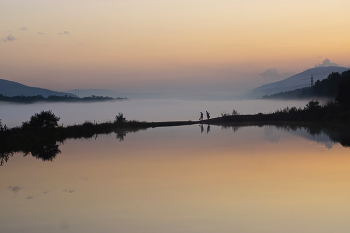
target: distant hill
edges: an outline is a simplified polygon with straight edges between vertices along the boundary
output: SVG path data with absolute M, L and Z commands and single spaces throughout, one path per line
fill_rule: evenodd
M 152 97 L 152 95 L 150 94 L 130 92 L 125 91 L 123 92 L 105 89 L 75 89 L 66 91 L 65 92 L 73 94 L 75 94 L 78 96 L 82 98 L 85 97 L 93 96 L 93 95 L 97 96 L 101 96 L 115 98 L 129 98 L 127 99 L 133 98 L 131 99 L 143 98 Z
M 341 73 L 350 69 L 349 68 L 332 66 L 327 67 L 320 67 L 309 69 L 283 80 L 277 82 L 266 84 L 249 91 L 246 95 L 251 98 L 260 98 L 265 95 L 271 95 L 276 93 L 285 92 L 293 90 L 302 88 L 309 87 L 311 83 L 311 75 L 313 75 L 314 83 L 318 80 L 322 80 L 326 78 L 333 72 L 337 72 Z
M 77 97 L 76 95 L 68 93 L 53 91 L 52 90 L 35 87 L 32 87 L 28 86 L 15 82 L 2 79 L 0 79 L 0 94 L 11 97 L 24 95 L 25 96 L 33 96 L 42 95 L 43 97 L 47 97 L 51 95 L 56 96 L 63 96 L 67 95 L 68 96 Z
M 121 94 L 121 93 L 116 92 L 116 91 L 104 89 L 75 89 L 66 91 L 65 92 L 69 93 L 74 94 L 82 98 L 84 97 L 95 96 L 102 96 L 115 98 L 122 97 Z
M 337 97 L 339 93 L 339 88 L 344 88 L 346 85 L 346 83 L 350 83 L 350 70 L 339 73 L 335 72 L 328 75 L 328 77 L 322 80 L 317 80 L 312 87 L 307 87 L 294 90 L 275 94 L 269 96 L 267 95 L 263 96 L 262 99 L 295 99 L 324 98 L 333 99 Z M 349 93 L 350 88 L 346 87 L 342 92 L 345 93 Z

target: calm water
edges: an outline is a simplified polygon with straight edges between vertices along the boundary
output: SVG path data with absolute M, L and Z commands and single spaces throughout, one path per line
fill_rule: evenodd
M 15 154 L 0 169 L 0 233 L 21 232 L 33 233 L 80 232 L 84 233 L 109 232 L 147 233 L 220 232 L 226 233 L 238 232 L 261 233 L 300 232 L 311 233 L 350 232 L 350 153 L 349 149 L 330 139 L 326 133 L 311 135 L 305 129 L 289 130 L 279 129 L 273 126 L 224 128 L 217 126 L 203 126 L 203 133 L 199 125 L 179 127 L 158 128 L 127 134 L 123 141 L 118 140 L 115 134 L 101 135 L 95 139 L 85 140 L 68 140 L 58 148 L 62 151 L 52 162 L 36 159 L 30 155 Z M 332 137 L 339 138 L 339 133 L 333 132 Z
M 145 99 L 143 100 L 135 100 L 108 102 L 84 103 L 46 103 L 24 104 L 8 104 L 0 101 L 0 120 L 9 127 L 19 126 L 25 121 L 29 120 L 31 116 L 43 110 L 52 110 L 56 115 L 61 117 L 60 123 L 67 124 L 83 123 L 87 120 L 94 121 L 103 121 L 114 120 L 115 116 L 120 112 L 124 113 L 128 120 L 153 121 L 199 120 L 200 112 L 210 111 L 212 117 L 220 116 L 224 110 L 231 114 L 233 109 L 237 110 L 240 114 L 250 114 L 262 112 L 265 113 L 289 106 L 304 107 L 307 101 L 283 101 L 261 100 L 204 101 L 169 99 L 159 100 L 161 99 Z

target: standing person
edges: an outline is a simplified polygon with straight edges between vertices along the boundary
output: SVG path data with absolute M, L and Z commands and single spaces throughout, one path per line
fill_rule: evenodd
M 203 114 L 204 113 L 200 112 L 200 116 L 199 120 L 203 120 Z
M 207 111 L 206 110 L 207 119 L 210 119 L 210 113 Z

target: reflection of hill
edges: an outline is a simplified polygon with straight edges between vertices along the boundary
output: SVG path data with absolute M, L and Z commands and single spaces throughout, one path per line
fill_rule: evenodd
M 301 137 L 311 140 L 324 143 L 327 146 L 331 146 L 327 142 L 331 141 L 335 143 L 340 143 L 344 147 L 350 147 L 350 125 L 342 125 L 324 124 L 302 123 L 269 123 L 260 122 L 256 123 L 242 123 L 224 124 L 225 125 L 217 124 L 216 125 L 222 126 L 222 129 L 227 129 L 232 128 L 236 132 L 240 127 L 255 126 L 261 127 L 266 126 L 273 126 L 279 129 L 285 130 L 290 132 Z

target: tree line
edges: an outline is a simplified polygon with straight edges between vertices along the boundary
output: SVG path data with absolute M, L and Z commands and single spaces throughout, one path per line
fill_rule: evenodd
M 33 96 L 15 96 L 11 97 L 4 95 L 0 94 L 0 101 L 12 102 L 17 103 L 28 103 L 26 104 L 43 101 L 44 102 L 95 102 L 102 101 L 121 100 L 125 100 L 128 98 L 123 98 L 119 97 L 117 98 L 98 96 L 92 95 L 92 96 L 80 98 L 66 95 L 64 96 L 59 96 L 51 95 L 46 98 L 41 95 Z

